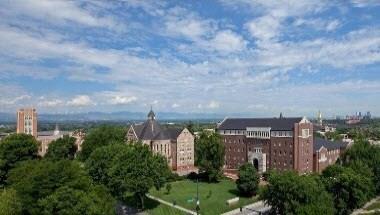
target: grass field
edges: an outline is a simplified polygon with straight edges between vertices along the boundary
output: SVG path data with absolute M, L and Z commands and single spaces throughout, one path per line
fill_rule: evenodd
M 240 202 L 232 206 L 228 206 L 226 203 L 227 200 L 239 196 L 236 187 L 235 182 L 225 179 L 217 183 L 211 183 L 199 182 L 199 190 L 201 214 L 206 215 L 220 214 L 234 209 L 247 204 L 257 201 L 257 198 L 248 198 L 240 197 Z M 150 194 L 157 197 L 167 201 L 172 202 L 176 201 L 176 204 L 191 210 L 195 211 L 196 201 L 196 182 L 188 180 L 184 180 L 171 183 L 172 187 L 171 193 L 167 194 L 165 188 L 158 191 L 154 189 L 151 190 Z

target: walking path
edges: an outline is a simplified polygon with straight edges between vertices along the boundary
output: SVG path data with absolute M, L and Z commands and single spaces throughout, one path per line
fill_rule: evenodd
M 173 203 L 168 202 L 159 198 L 153 196 L 149 194 L 146 194 L 147 197 L 153 200 L 157 201 L 161 203 L 177 209 L 187 213 L 188 214 L 197 215 L 197 213 L 193 211 L 177 205 L 173 205 Z
M 380 196 L 378 196 L 367 203 L 361 208 L 354 211 L 351 215 L 356 215 L 363 214 L 372 213 L 378 211 L 380 211 L 379 209 L 370 210 L 370 211 L 365 210 L 365 208 L 366 208 L 377 201 L 380 200 Z
M 265 204 L 263 201 L 260 201 L 253 203 L 249 205 L 244 206 L 242 209 L 242 211 L 240 211 L 240 208 L 227 212 L 221 215 L 238 215 L 255 214 L 260 214 L 257 212 L 266 212 L 270 210 L 271 208 L 270 206 L 266 205 Z

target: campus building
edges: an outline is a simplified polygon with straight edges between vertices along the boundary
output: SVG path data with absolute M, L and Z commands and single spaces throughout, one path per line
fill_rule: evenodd
M 166 158 L 171 169 L 179 174 L 186 174 L 195 171 L 194 164 L 194 137 L 191 133 L 187 128 L 167 128 L 161 125 L 157 122 L 155 117 L 155 113 L 151 110 L 148 115 L 148 119 L 144 123 L 140 124 L 135 124 L 131 125 L 127 133 L 127 137 L 126 138 L 128 142 L 135 141 L 140 141 L 144 144 L 148 145 L 153 152 L 163 155 Z
M 32 108 L 22 108 L 17 111 L 17 133 L 22 133 L 29 134 L 35 137 L 37 137 L 38 133 L 37 132 L 37 114 L 36 109 Z
M 253 164 L 260 173 L 266 172 L 270 169 L 285 170 L 294 170 L 300 173 L 307 173 L 313 171 L 313 125 L 307 118 L 286 118 L 281 116 L 278 118 L 225 118 L 217 127 L 218 132 L 222 137 L 222 141 L 225 147 L 225 171 L 235 172 L 242 164 L 249 162 Z
M 347 143 L 341 142 L 335 142 L 331 141 L 321 138 L 315 138 L 314 140 L 313 167 L 313 171 L 317 173 L 321 173 L 325 168 L 336 163 L 338 159 L 343 153 L 348 145 Z

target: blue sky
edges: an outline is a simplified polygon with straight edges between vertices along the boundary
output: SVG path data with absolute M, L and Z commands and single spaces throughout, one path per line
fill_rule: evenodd
M 24 0 L 0 1 L 0 112 L 13 112 L 21 106 L 36 106 L 40 112 L 57 113 L 99 111 L 109 112 L 120 111 L 148 111 L 151 105 L 158 111 L 172 112 L 239 113 L 261 116 L 272 116 L 282 112 L 286 115 L 301 115 L 314 116 L 319 109 L 327 116 L 340 115 L 368 110 L 380 116 L 380 0 L 327 1 L 319 0 L 281 0 L 159 1 L 66 1 Z

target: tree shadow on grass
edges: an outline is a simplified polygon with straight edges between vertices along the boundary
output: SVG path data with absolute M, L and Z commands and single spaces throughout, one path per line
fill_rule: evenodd
M 128 195 L 123 198 L 123 202 L 130 207 L 136 208 L 136 210 L 141 211 L 141 205 L 139 200 L 133 195 Z M 159 206 L 160 204 L 160 203 L 154 200 L 150 199 L 146 197 L 145 196 L 145 201 L 144 210 L 151 210 Z

